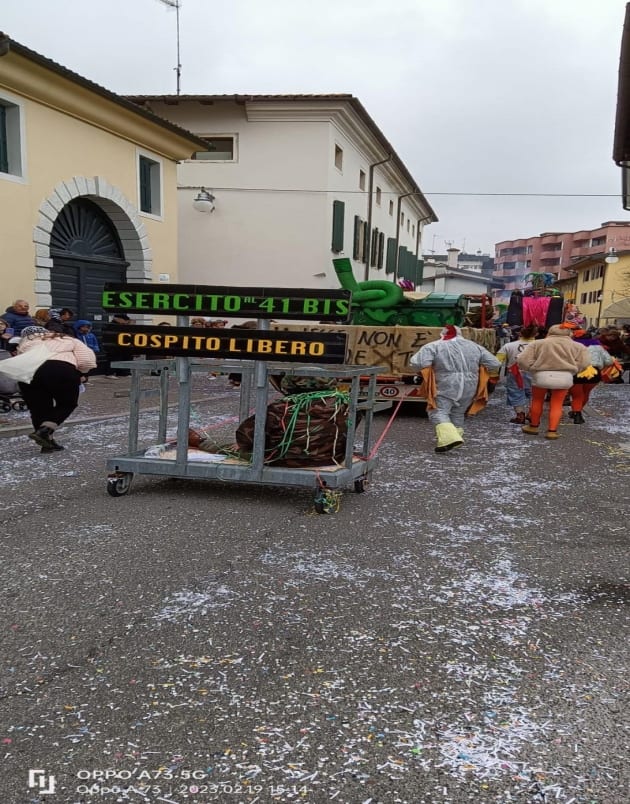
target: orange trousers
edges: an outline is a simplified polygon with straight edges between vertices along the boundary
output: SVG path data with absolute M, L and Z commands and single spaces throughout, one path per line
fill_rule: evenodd
M 586 404 L 588 403 L 592 390 L 596 387 L 597 383 L 586 383 L 582 384 L 574 384 L 570 390 L 571 398 L 571 410 L 574 412 L 581 412 Z
M 548 430 L 553 431 L 557 430 L 560 421 L 562 416 L 564 399 L 567 393 L 567 389 L 558 389 L 550 390 L 534 386 L 532 388 L 532 397 L 529 415 L 531 425 L 535 427 L 539 426 L 542 415 L 545 398 L 548 392 L 551 396 L 550 401 Z

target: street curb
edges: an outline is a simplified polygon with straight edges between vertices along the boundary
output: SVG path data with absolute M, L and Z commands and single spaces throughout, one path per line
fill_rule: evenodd
M 108 414 L 90 416 L 76 419 L 70 418 L 63 423 L 64 428 L 71 426 L 103 421 L 107 421 L 120 418 L 129 418 L 129 412 L 124 413 Z M 27 434 L 32 431 L 32 426 L 30 423 L 26 425 L 12 426 L 3 427 L 0 423 L 0 438 L 9 438 Z M 140 414 L 158 411 L 160 406 L 141 408 Z M 208 397 L 190 400 L 193 403 L 197 403 L 207 401 Z M 178 402 L 168 403 L 169 408 L 176 407 Z
M 130 414 L 113 414 L 66 420 L 63 424 L 64 427 L 77 425 L 126 417 Z M 0 424 L 0 438 L 5 438 L 14 437 L 32 432 L 32 424 L 18 426 L 5 428 Z

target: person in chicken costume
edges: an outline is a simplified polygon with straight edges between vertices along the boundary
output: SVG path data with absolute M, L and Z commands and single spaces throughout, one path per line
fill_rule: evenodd
M 487 401 L 487 384 L 489 379 L 496 381 L 501 365 L 500 361 L 488 350 L 471 340 L 464 338 L 459 327 L 449 324 L 443 328 L 439 340 L 425 344 L 410 360 L 411 365 L 418 368 L 423 377 L 429 419 L 435 427 L 437 444 L 434 450 L 438 453 L 446 452 L 463 444 L 463 429 L 465 415 L 475 413 Z

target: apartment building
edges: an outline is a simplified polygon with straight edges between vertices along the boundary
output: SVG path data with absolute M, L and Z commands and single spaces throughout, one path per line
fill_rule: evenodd
M 504 285 L 503 289 L 494 291 L 495 302 L 507 302 L 513 290 L 523 288 L 524 278 L 528 273 L 550 273 L 555 275 L 559 281 L 570 277 L 569 271 L 576 261 L 589 257 L 607 253 L 612 249 L 619 251 L 630 249 L 630 222 L 620 221 L 603 222 L 599 228 L 570 233 L 562 232 L 547 232 L 535 237 L 503 241 L 496 244 L 494 279 L 503 280 Z

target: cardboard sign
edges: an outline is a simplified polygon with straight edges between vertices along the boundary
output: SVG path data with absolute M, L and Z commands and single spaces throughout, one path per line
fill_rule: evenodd
M 181 356 L 189 357 L 271 361 L 328 364 L 343 364 L 346 351 L 346 336 L 342 333 L 282 332 L 230 329 L 211 329 L 203 330 L 192 328 L 107 324 L 102 333 L 104 348 L 129 351 L 129 359 L 135 354 L 144 354 L 148 359 Z
M 331 290 L 256 287 L 250 288 L 219 287 L 192 285 L 164 285 L 105 283 L 102 298 L 103 310 L 113 312 L 184 315 L 213 315 L 265 319 L 315 319 L 319 321 L 348 321 L 350 310 L 351 292 L 343 289 Z
M 273 331 L 333 333 L 346 333 L 348 337 L 346 357 L 346 363 L 355 365 L 382 366 L 392 375 L 412 375 L 417 373 L 417 369 L 409 365 L 409 359 L 425 344 L 439 339 L 442 327 L 410 327 L 406 326 L 384 327 L 372 327 L 357 325 L 340 326 L 326 325 L 297 325 L 277 324 L 272 326 Z M 495 334 L 493 329 L 479 329 L 463 327 L 462 332 L 463 336 L 478 343 L 494 353 L 495 349 Z

